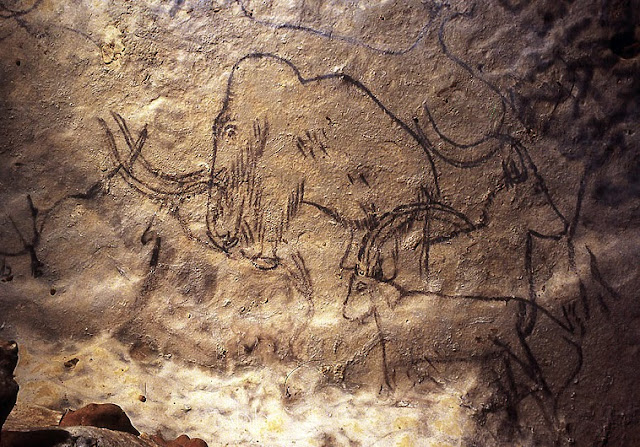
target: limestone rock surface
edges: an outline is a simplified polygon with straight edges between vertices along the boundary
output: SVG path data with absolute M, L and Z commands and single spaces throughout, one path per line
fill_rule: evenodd
M 384 0 L 186 0 L 112 1 L 0 0 L 0 337 L 19 340 L 21 351 L 17 408 L 44 407 L 57 414 L 95 402 L 117 402 L 139 430 L 173 440 L 185 432 L 214 445 L 561 445 L 640 445 L 639 387 L 640 257 L 640 4 L 638 0 Z

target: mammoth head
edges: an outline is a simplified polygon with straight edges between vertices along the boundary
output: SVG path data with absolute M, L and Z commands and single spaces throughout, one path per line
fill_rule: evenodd
M 216 247 L 227 253 L 237 246 L 250 244 L 253 240 L 254 234 L 259 228 L 256 217 L 262 195 L 260 181 L 256 174 L 257 162 L 264 152 L 269 128 L 267 121 L 258 119 L 250 120 L 240 120 L 231 115 L 227 111 L 223 111 L 214 124 L 214 156 L 211 176 L 207 220 L 208 237 Z

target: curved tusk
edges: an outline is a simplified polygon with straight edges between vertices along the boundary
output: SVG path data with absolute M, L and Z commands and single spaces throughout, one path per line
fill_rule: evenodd
M 99 121 L 106 133 L 111 152 L 117 163 L 116 167 L 111 171 L 110 176 L 119 173 L 129 185 L 146 195 L 154 197 L 160 196 L 180 196 L 186 194 L 196 194 L 206 191 L 209 181 L 209 173 L 206 167 L 191 172 L 180 174 L 170 174 L 152 165 L 144 156 L 142 150 L 149 134 L 145 125 L 135 141 L 124 118 L 115 112 L 110 113 L 116 122 L 128 149 L 127 151 L 121 151 L 118 147 L 115 136 L 105 121 L 99 118 Z

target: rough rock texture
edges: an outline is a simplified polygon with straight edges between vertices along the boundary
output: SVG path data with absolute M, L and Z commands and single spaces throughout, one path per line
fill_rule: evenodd
M 169 441 L 165 440 L 160 436 L 152 436 L 151 439 L 155 442 L 162 447 L 208 447 L 206 442 L 200 439 L 196 438 L 191 439 L 186 435 L 181 435 L 177 438 Z
M 59 425 L 69 429 L 37 428 L 37 423 L 49 419 L 42 410 L 34 411 L 33 407 L 28 411 L 24 411 L 18 416 L 24 427 L 20 430 L 2 430 L 4 422 L 14 408 L 17 399 L 19 388 L 13 374 L 18 362 L 18 347 L 15 341 L 0 341 L 0 447 L 76 447 L 97 446 L 112 447 L 124 446 L 169 447 L 207 447 L 207 443 L 197 438 L 191 439 L 185 434 L 171 441 L 165 441 L 161 435 L 140 438 L 140 433 L 134 428 L 125 412 L 116 404 L 90 404 L 76 411 L 68 410 L 59 421 Z
M 50 427 L 57 426 L 63 415 L 63 411 L 53 410 L 43 406 L 26 403 L 22 398 L 20 404 L 16 405 L 5 422 L 4 429 L 10 431 L 26 430 L 35 427 Z
M 154 447 L 157 445 L 149 440 L 142 439 L 132 434 L 100 428 L 92 427 L 69 427 L 65 428 L 50 428 L 34 429 L 27 431 L 8 431 L 4 433 L 2 447 L 26 447 L 30 446 L 51 447 L 85 447 L 89 446 L 100 447 Z
M 0 429 L 1 429 L 16 402 L 19 389 L 18 385 L 14 378 L 14 371 L 18 362 L 18 347 L 16 342 L 0 340 Z M 0 431 L 0 441 L 2 436 Z
M 199 439 L 190 439 L 187 435 L 182 435 L 174 441 L 164 441 L 161 437 L 155 436 L 149 438 L 145 437 L 138 437 L 129 433 L 94 427 L 76 426 L 75 427 L 34 429 L 19 431 L 6 431 L 1 445 L 3 447 L 110 447 L 207 447 L 206 443 Z
M 108 429 L 132 434 L 136 436 L 140 434 L 135 428 L 123 410 L 118 406 L 114 404 L 90 404 L 75 411 L 69 410 L 61 419 L 59 425 L 63 427 L 76 426 L 90 426 Z
M 639 445 L 640 437 L 638 371 L 640 307 L 637 300 L 639 239 L 640 6 L 637 0 L 336 1 L 330 0 L 191 0 L 111 1 L 0 0 L 0 329 L 31 347 L 21 359 L 21 399 L 59 411 L 97 401 L 118 401 L 143 432 L 159 426 L 167 439 L 191 432 L 215 445 L 284 445 L 294 440 L 312 445 Z

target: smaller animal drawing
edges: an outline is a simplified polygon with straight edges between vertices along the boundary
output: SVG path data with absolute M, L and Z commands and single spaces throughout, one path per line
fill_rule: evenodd
M 366 348 L 367 353 L 379 348 L 383 386 L 393 390 L 400 382 L 412 386 L 427 381 L 440 386 L 452 377 L 459 377 L 463 371 L 496 381 L 501 394 L 502 410 L 515 415 L 522 401 L 533 394 L 533 400 L 551 424 L 557 424 L 555 403 L 578 373 L 582 364 L 581 332 L 576 325 L 579 321 L 572 318 L 571 309 L 563 308 L 563 316 L 559 317 L 549 310 L 521 297 L 510 296 L 454 295 L 405 290 L 396 285 L 354 274 L 350 279 L 348 299 L 343 303 L 343 318 L 358 324 L 371 326 L 371 339 Z M 544 356 L 534 351 L 531 342 L 521 329 L 521 307 L 534 308 L 545 320 L 545 329 L 555 334 L 556 350 L 564 351 L 570 360 L 561 372 L 550 370 Z
M 404 206 L 383 217 L 375 232 L 365 234 L 354 273 L 358 276 L 364 276 L 412 290 L 430 291 L 429 286 L 415 280 L 417 272 L 401 275 L 396 271 L 386 276 L 379 274 L 384 246 L 398 244 L 394 225 L 389 225 L 390 231 L 385 231 L 387 221 L 404 219 L 403 213 L 421 213 L 427 229 L 413 238 L 413 246 L 422 246 L 424 263 L 419 264 L 421 272 L 438 281 L 438 274 L 431 271 L 434 266 L 440 271 L 447 271 L 447 281 L 454 277 L 453 273 L 462 268 L 477 271 L 479 276 L 492 285 L 498 295 L 520 294 L 535 303 L 537 299 L 533 252 L 536 241 L 547 239 L 557 241 L 567 233 L 567 220 L 559 211 L 552 199 L 543 179 L 524 147 L 513 141 L 508 152 L 492 162 L 501 172 L 499 179 L 480 199 L 479 206 L 480 213 L 472 209 L 464 211 L 477 216 L 474 221 L 461 212 L 438 203 L 433 203 L 423 208 Z M 482 165 L 475 168 L 464 168 L 464 172 L 452 172 L 454 168 L 440 172 L 458 175 L 465 174 L 469 177 L 487 175 L 488 166 Z M 535 307 L 522 307 L 523 324 L 529 334 L 535 323 Z M 447 290 L 465 286 L 469 288 L 472 284 L 454 284 L 446 284 Z M 453 201 L 459 205 L 464 198 L 454 197 Z M 462 234 L 469 234 L 473 239 L 461 238 Z M 490 278 L 496 278 L 496 284 L 491 283 Z M 393 254 L 398 257 L 397 251 L 394 246 Z M 367 270 L 367 265 L 375 268 Z M 505 234 L 509 235 L 505 242 Z M 465 200 L 471 201 L 476 197 Z

